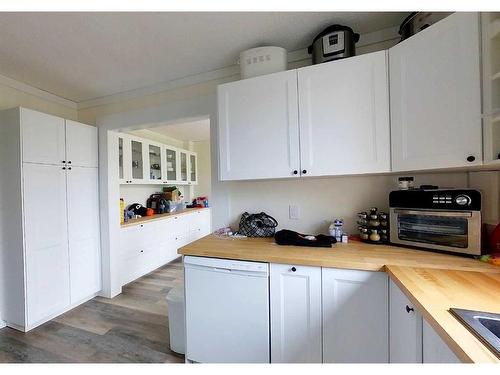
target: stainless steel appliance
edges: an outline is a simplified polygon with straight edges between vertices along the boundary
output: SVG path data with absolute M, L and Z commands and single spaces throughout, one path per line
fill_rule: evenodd
M 407 17 L 406 17 L 400 26 L 398 33 L 401 35 L 401 41 L 402 41 L 414 35 L 423 30 L 442 19 L 451 14 L 451 12 L 413 12 Z
M 308 47 L 308 53 L 312 55 L 312 63 L 316 64 L 343 58 L 350 57 L 355 55 L 355 45 L 359 40 L 360 35 L 354 32 L 350 27 L 339 25 L 331 25 L 325 29 L 314 38 L 312 45 Z
M 406 190 L 392 191 L 389 196 L 390 214 L 390 243 L 465 254 L 481 255 L 481 195 L 479 191 L 470 189 L 444 189 L 428 190 L 416 189 L 414 190 Z

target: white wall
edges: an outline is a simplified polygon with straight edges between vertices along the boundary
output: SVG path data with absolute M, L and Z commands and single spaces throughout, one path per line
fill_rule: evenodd
M 377 176 L 352 176 L 321 178 L 305 178 L 289 180 L 272 180 L 240 182 L 230 182 L 229 194 L 231 198 L 230 205 L 230 222 L 234 230 L 238 229 L 240 214 L 247 210 L 251 213 L 263 211 L 274 217 L 279 223 L 279 229 L 289 229 L 308 234 L 328 233 L 328 226 L 335 217 L 344 219 L 345 230 L 350 234 L 354 234 L 357 228 L 356 219 L 356 213 L 363 211 L 367 211 L 373 206 L 388 213 L 388 195 L 391 190 L 397 189 L 397 175 L 379 175 Z M 467 187 L 467 173 L 461 173 L 431 174 L 409 174 L 414 176 L 416 186 L 423 184 L 433 184 L 442 187 Z M 289 208 L 290 204 L 299 206 L 300 220 L 289 220 Z
M 192 142 L 192 150 L 197 153 L 198 161 L 198 185 L 193 186 L 193 197 L 206 196 L 210 199 L 212 191 L 211 182 L 212 175 L 211 158 L 210 141 L 200 141 L 198 142 Z

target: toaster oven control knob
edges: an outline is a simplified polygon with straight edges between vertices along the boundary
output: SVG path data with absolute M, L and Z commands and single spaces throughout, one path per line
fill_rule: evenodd
M 471 199 L 469 196 L 465 195 L 460 195 L 455 198 L 455 203 L 459 205 L 464 206 L 468 205 L 471 203 Z

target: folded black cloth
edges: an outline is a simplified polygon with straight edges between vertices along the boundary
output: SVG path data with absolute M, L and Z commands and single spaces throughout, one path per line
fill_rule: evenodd
M 331 243 L 336 243 L 336 238 L 329 236 L 320 234 L 315 236 L 311 235 L 303 234 L 289 230 L 281 230 L 276 232 L 274 237 L 275 241 L 278 245 L 291 245 L 298 246 L 321 247 L 331 247 Z

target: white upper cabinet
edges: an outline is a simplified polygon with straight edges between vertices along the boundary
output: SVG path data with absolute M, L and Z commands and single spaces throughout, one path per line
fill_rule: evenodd
M 395 283 L 391 279 L 389 290 L 389 307 L 390 325 L 389 329 L 390 335 L 390 363 L 422 363 L 422 316 Z
M 270 264 L 270 298 L 271 332 L 271 363 L 322 363 L 321 324 L 321 268 L 297 265 Z
M 161 144 L 154 142 L 146 142 L 144 147 L 146 147 L 147 155 L 146 162 L 147 174 L 146 179 L 152 183 L 164 183 L 166 180 L 164 174 L 163 160 L 165 159 L 163 153 L 163 148 Z
M 22 140 L 22 148 L 23 162 L 60 165 L 66 160 L 65 139 L 65 120 L 58 117 L 24 108 L 21 108 Z
M 98 133 L 96 127 L 69 120 L 66 120 L 66 162 L 74 166 L 98 168 Z
M 129 137 L 123 135 L 119 135 L 118 138 L 119 167 L 119 179 L 121 184 L 131 183 L 132 173 L 131 164 L 132 166 L 131 153 L 131 145 Z
M 299 157 L 299 140 L 297 94 L 297 70 L 291 70 L 229 83 L 218 86 L 218 112 L 220 172 L 220 180 L 264 179 L 271 178 L 298 177 L 300 168 Z
M 164 168 L 165 172 L 164 172 L 166 179 L 169 183 L 175 183 L 179 181 L 179 154 L 177 149 L 173 147 L 169 146 L 164 146 Z
M 449 16 L 397 45 L 389 50 L 392 153 L 392 167 L 394 171 L 417 170 L 465 166 L 481 164 L 482 159 L 480 74 L 479 18 L 477 13 L 465 13 L 459 12 Z
M 197 154 L 193 152 L 189 152 L 188 154 L 189 160 L 189 183 L 192 184 L 197 184 L 198 182 L 198 171 Z
M 300 139 L 301 173 L 313 176 L 384 172 L 390 172 L 390 133 L 387 52 L 382 51 L 298 69 L 298 84 Z
M 389 350 L 388 333 L 388 276 L 383 272 L 377 272 L 341 269 L 323 268 L 322 273 L 323 342 L 323 362 L 328 363 L 388 363 Z

